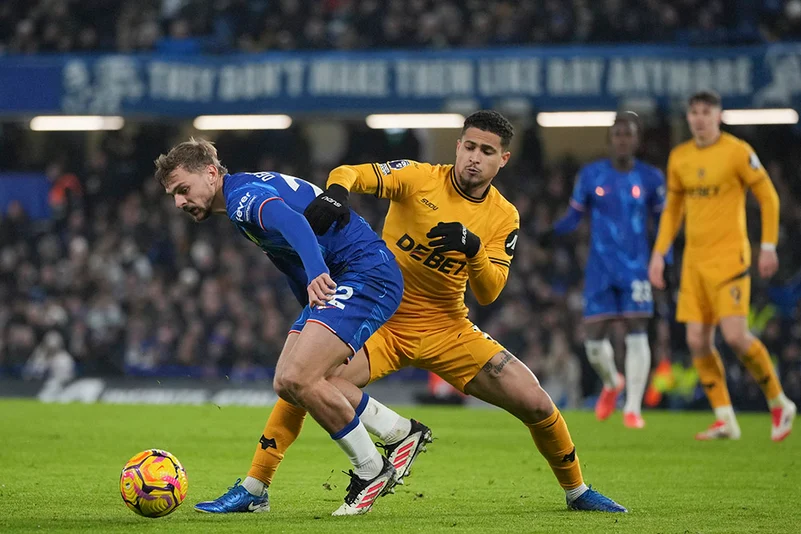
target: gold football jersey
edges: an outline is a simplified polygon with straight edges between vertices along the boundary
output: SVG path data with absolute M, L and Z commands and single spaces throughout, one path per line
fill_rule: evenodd
M 685 256 L 700 260 L 725 256 L 740 256 L 746 265 L 750 264 L 751 253 L 746 224 L 746 192 L 750 188 L 760 202 L 763 243 L 776 244 L 778 237 L 778 198 L 769 177 L 752 148 L 745 142 L 727 133 L 722 133 L 719 140 L 710 146 L 700 147 L 692 140 L 683 143 L 674 148 L 670 155 L 667 172 L 668 197 L 663 220 L 668 216 L 670 224 L 661 225 L 654 250 L 663 254 L 667 251 L 680 224 L 682 213 L 685 217 L 686 248 Z
M 384 225 L 383 238 L 396 257 L 404 277 L 405 289 L 401 305 L 392 320 L 417 324 L 430 328 L 467 315 L 464 295 L 468 278 L 479 303 L 488 304 L 496 298 L 505 284 L 517 242 L 520 218 L 516 209 L 495 187 L 490 186 L 482 199 L 474 198 L 464 194 L 457 182 L 453 165 L 434 165 L 407 160 L 339 167 L 330 174 L 328 185 L 339 184 L 355 193 L 371 193 L 391 201 Z M 430 239 L 425 235 L 440 222 L 459 222 L 480 238 L 482 245 L 475 257 L 469 259 L 459 252 L 435 253 L 428 245 Z

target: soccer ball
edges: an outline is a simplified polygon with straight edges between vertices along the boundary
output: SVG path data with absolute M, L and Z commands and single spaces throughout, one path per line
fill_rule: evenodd
M 124 467 L 121 474 L 120 483 L 121 496 L 127 507 L 141 516 L 154 518 L 167 515 L 176 509 L 183 501 L 187 494 L 188 483 L 185 469 L 175 456 L 168 452 L 157 449 L 150 449 L 139 453 L 131 458 Z

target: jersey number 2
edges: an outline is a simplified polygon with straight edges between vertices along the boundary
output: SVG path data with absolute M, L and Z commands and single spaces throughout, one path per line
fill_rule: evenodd
M 353 295 L 353 289 L 348 286 L 343 286 L 339 285 L 341 286 L 337 286 L 335 295 L 327 303 L 327 305 L 333 306 L 338 308 L 344 310 L 345 305 L 342 301 L 349 300 Z

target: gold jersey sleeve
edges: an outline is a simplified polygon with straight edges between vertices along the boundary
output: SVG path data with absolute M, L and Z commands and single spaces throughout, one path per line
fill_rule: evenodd
M 745 264 L 750 264 L 750 245 L 747 234 L 745 205 L 747 189 L 752 189 L 760 203 L 763 227 L 763 242 L 775 243 L 778 232 L 778 198 L 767 174 L 752 148 L 745 142 L 727 133 L 722 133 L 717 143 L 700 149 L 692 140 L 677 146 L 670 154 L 667 181 L 668 196 L 654 250 L 664 254 L 669 247 L 681 223 L 682 215 L 685 220 L 686 254 L 696 260 L 701 260 L 738 255 Z
M 329 176 L 328 184 L 337 183 L 354 192 L 372 193 L 391 200 L 384 224 L 382 237 L 395 255 L 404 277 L 405 290 L 401 304 L 392 321 L 429 328 L 446 325 L 452 320 L 466 317 L 468 312 L 463 298 L 468 282 L 481 305 L 492 302 L 500 293 L 506 282 L 517 242 L 519 218 L 516 208 L 492 186 L 481 200 L 469 197 L 460 189 L 451 165 L 433 165 L 406 160 L 390 162 L 338 167 Z M 432 251 L 426 234 L 440 222 L 459 222 L 481 239 L 482 245 L 476 257 L 469 259 L 457 251 L 440 254 Z

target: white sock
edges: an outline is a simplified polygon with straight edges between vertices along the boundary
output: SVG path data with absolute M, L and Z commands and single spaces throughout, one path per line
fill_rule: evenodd
M 715 408 L 714 411 L 716 419 L 724 422 L 728 424 L 732 424 L 736 425 L 736 418 L 735 414 L 731 405 L 728 405 Z
M 370 480 L 376 477 L 381 471 L 383 467 L 383 458 L 376 448 L 367 430 L 356 415 L 353 421 L 338 433 L 331 436 L 350 459 L 356 475 L 365 480 Z
M 639 415 L 641 411 L 642 400 L 647 385 L 650 369 L 651 355 L 647 333 L 632 333 L 625 336 L 626 350 L 625 360 L 626 390 L 626 400 L 624 408 L 625 413 L 631 412 Z
M 607 338 L 602 340 L 591 340 L 585 341 L 585 348 L 589 362 L 601 379 L 605 388 L 613 388 L 617 387 L 617 371 L 614 360 L 614 351 L 611 344 Z
M 266 494 L 268 486 L 261 481 L 253 477 L 247 476 L 242 484 L 242 485 L 247 491 L 253 495 L 258 496 L 262 496 Z
M 391 444 L 396 443 L 408 436 L 411 429 L 411 421 L 401 416 L 364 392 L 362 402 L 357 410 L 357 414 L 364 425 L 369 432 L 376 436 L 386 444 Z M 358 409 L 364 406 L 363 410 L 360 414 Z
M 566 495 L 568 502 L 572 502 L 583 494 L 589 489 L 583 482 L 579 487 L 571 490 L 565 490 Z
M 768 400 L 768 405 L 770 409 L 778 407 L 785 406 L 791 403 L 791 402 L 782 391 L 779 395 L 772 399 Z

